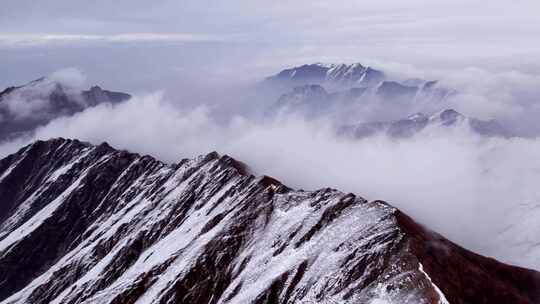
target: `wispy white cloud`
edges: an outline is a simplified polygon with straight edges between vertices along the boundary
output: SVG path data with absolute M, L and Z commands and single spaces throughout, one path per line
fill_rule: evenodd
M 205 34 L 183 33 L 134 33 L 112 34 L 101 35 L 97 34 L 69 34 L 47 33 L 0 33 L 0 47 L 24 47 L 41 45 L 58 44 L 103 43 L 122 43 L 145 42 L 194 42 L 217 41 L 225 41 L 226 37 Z

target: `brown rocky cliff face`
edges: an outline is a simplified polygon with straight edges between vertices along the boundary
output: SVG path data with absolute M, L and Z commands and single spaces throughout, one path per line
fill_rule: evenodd
M 399 225 L 405 230 L 410 237 L 411 250 L 423 264 L 435 284 L 442 290 L 450 303 L 540 303 L 540 273 L 530 270 L 501 263 L 493 259 L 480 256 L 450 242 L 441 236 L 422 227 L 405 214 L 399 213 L 397 217 Z
M 254 177 L 248 173 L 245 165 L 229 157 L 213 153 L 172 165 L 166 165 L 150 157 L 115 150 L 107 145 L 94 146 L 76 141 L 57 139 L 36 143 L 0 161 L 0 303 L 371 303 L 538 303 L 539 273 L 507 265 L 471 253 L 428 231 L 394 208 L 383 202 L 369 202 L 357 196 L 330 189 L 311 191 L 292 190 L 270 177 Z

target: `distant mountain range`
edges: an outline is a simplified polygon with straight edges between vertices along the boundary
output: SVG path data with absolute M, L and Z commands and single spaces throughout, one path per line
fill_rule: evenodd
M 474 118 L 469 118 L 451 109 L 446 109 L 429 116 L 423 113 L 417 113 L 406 118 L 392 121 L 380 121 L 354 124 L 341 127 L 338 132 L 341 135 L 346 135 L 355 138 L 363 138 L 378 134 L 384 134 L 394 138 L 406 138 L 414 135 L 427 128 L 438 127 L 446 128 L 459 127 L 467 127 L 473 132 L 479 135 L 489 137 L 510 137 L 513 135 L 495 120 L 482 120 Z
M 282 91 L 281 96 L 266 109 L 266 118 L 271 119 L 277 115 L 297 113 L 310 118 L 328 117 L 334 122 L 339 134 L 359 138 L 377 134 L 385 134 L 391 137 L 404 138 L 411 136 L 429 127 L 439 125 L 445 127 L 467 125 L 473 132 L 485 136 L 497 136 L 508 137 L 514 134 L 496 120 L 483 120 L 461 114 L 451 109 L 446 102 L 457 91 L 439 86 L 438 82 L 419 79 L 410 79 L 403 81 L 390 80 L 385 73 L 358 63 L 354 64 L 324 64 L 316 63 L 286 69 L 266 79 L 263 84 L 271 86 L 278 92 Z M 105 90 L 96 85 L 87 90 L 81 90 L 48 78 L 44 77 L 21 86 L 10 87 L 0 92 L 0 141 L 26 134 L 58 117 L 69 116 L 102 103 L 117 103 L 130 99 L 130 94 Z M 451 122 L 437 123 L 435 117 L 451 117 Z
M 95 106 L 102 103 L 117 103 L 125 101 L 132 97 L 129 94 L 104 90 L 98 86 L 94 86 L 87 90 L 82 90 L 48 78 L 44 77 L 20 86 L 8 87 L 0 93 L 0 141 L 19 136 L 26 133 L 30 132 L 56 118 L 64 116 L 69 116 L 82 111 L 87 108 Z
M 307 64 L 283 70 L 276 74 L 265 79 L 266 85 L 276 85 L 291 88 L 307 85 L 319 85 L 330 91 L 342 91 L 353 88 L 375 88 L 376 93 L 385 97 L 402 97 L 405 95 L 415 95 L 420 92 L 437 93 L 443 96 L 453 92 L 445 88 L 439 87 L 437 81 L 428 81 L 417 78 L 400 81 L 390 78 L 383 72 L 359 63 L 349 64 L 328 64 L 316 63 L 314 64 Z
M 295 113 L 303 115 L 308 118 L 329 117 L 337 124 L 340 134 L 360 138 L 377 134 L 384 134 L 396 138 L 403 138 L 411 136 L 428 127 L 435 126 L 449 127 L 466 126 L 479 135 L 509 137 L 514 135 L 496 120 L 483 120 L 466 116 L 448 108 L 447 99 L 459 93 L 454 90 L 439 86 L 437 81 L 428 81 L 420 79 L 409 79 L 402 82 L 388 79 L 385 73 L 357 63 L 349 65 L 343 64 L 312 64 L 299 66 L 284 70 L 264 81 L 269 85 L 280 84 L 285 91 L 268 110 L 270 116 Z M 407 117 L 357 122 L 368 112 L 375 109 L 386 117 Z M 405 116 L 410 112 L 418 114 Z

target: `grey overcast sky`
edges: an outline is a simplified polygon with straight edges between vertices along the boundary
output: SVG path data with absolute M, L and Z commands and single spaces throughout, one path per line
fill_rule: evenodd
M 330 62 L 361 62 L 384 67 L 461 68 L 473 66 L 489 69 L 515 70 L 536 73 L 540 70 L 540 0 L 501 1 L 455 0 L 434 0 L 324 1 L 315 0 L 285 1 L 210 1 L 192 0 L 172 1 L 106 0 L 84 1 L 62 0 L 37 1 L 31 0 L 3 0 L 0 15 L 0 86 L 21 83 L 62 68 L 75 67 L 83 71 L 90 81 L 125 90 L 150 90 L 173 87 L 179 83 L 258 79 L 286 66 L 317 61 Z

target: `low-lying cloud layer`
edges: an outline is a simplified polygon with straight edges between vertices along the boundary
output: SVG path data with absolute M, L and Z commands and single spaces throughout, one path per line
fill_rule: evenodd
M 51 100 L 51 94 L 58 90 L 58 85 L 61 84 L 61 93 L 69 97 L 68 100 L 75 103 L 84 104 L 81 94 L 82 90 L 86 84 L 86 76 L 79 70 L 75 68 L 66 68 L 55 72 L 44 78 L 30 82 L 21 89 L 16 89 L 3 96 L 0 105 L 0 117 L 7 116 L 16 121 L 24 121 L 37 120 L 57 116 L 62 113 L 50 113 L 55 110 Z
M 270 175 L 295 188 L 312 189 L 329 186 L 356 193 L 369 199 L 383 199 L 411 214 L 416 219 L 466 247 L 511 263 L 540 269 L 540 261 L 533 245 L 540 240 L 535 236 L 527 240 L 524 245 L 511 247 L 507 246 L 515 235 L 527 235 L 535 225 L 520 225 L 522 213 L 517 212 L 517 205 L 540 203 L 540 191 L 536 183 L 540 178 L 540 139 L 517 139 L 483 138 L 473 134 L 466 128 L 430 128 L 407 140 L 392 140 L 386 137 L 372 137 L 361 140 L 338 139 L 329 125 L 321 121 L 307 121 L 299 117 L 285 117 L 277 121 L 261 123 L 239 116 L 223 122 L 213 118 L 210 108 L 201 106 L 183 111 L 164 99 L 160 93 L 133 97 L 130 101 L 114 106 L 104 104 L 69 117 L 57 119 L 37 131 L 35 136 L 0 146 L 0 154 L 4 155 L 37 138 L 45 139 L 58 136 L 81 139 L 95 143 L 106 141 L 115 147 L 152 155 L 169 162 L 176 162 L 185 157 L 191 157 L 214 150 L 237 158 L 250 165 L 254 173 Z

